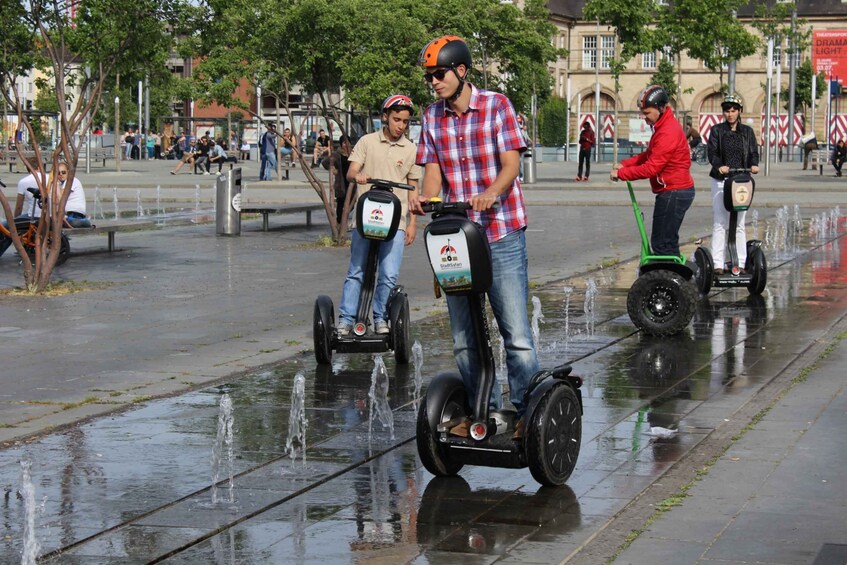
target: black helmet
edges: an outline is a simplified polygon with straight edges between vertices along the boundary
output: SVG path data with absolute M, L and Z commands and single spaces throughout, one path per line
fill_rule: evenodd
M 669 98 L 664 88 L 658 85 L 650 85 L 643 90 L 639 96 L 638 101 L 638 106 L 640 109 L 652 107 L 662 111 L 669 101 Z
M 425 68 L 448 67 L 454 68 L 464 64 L 469 70 L 472 65 L 472 60 L 470 51 L 464 40 L 456 36 L 446 35 L 432 40 L 424 47 L 419 56 L 418 64 Z
M 730 108 L 734 106 L 738 108 L 739 112 L 743 110 L 743 105 L 740 97 L 736 94 L 730 94 L 725 97 L 721 104 L 722 111 L 725 111 Z

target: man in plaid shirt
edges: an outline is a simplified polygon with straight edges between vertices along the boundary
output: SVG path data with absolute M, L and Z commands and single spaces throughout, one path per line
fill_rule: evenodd
M 483 226 L 491 246 L 493 282 L 488 295 L 505 346 L 511 401 L 517 411 L 518 422 L 513 438 L 519 441 L 523 436 L 524 395 L 530 379 L 539 368 L 527 312 L 528 294 L 527 257 L 525 238 L 526 212 L 518 177 L 520 154 L 526 147 L 514 108 L 504 95 L 479 89 L 464 79 L 471 66 L 470 51 L 463 40 L 455 36 L 446 36 L 431 41 L 422 51 L 419 62 L 425 69 L 425 77 L 440 100 L 425 109 L 416 163 L 425 167 L 421 201 L 425 202 L 443 192 L 447 201 L 467 201 L 473 205 L 469 218 Z M 447 296 L 454 343 L 454 353 L 467 390 L 474 397 L 479 370 L 475 337 L 467 302 L 462 298 Z M 450 430 L 453 435 L 468 436 L 469 420 Z M 424 212 L 415 200 L 409 208 L 420 215 Z M 491 404 L 499 408 L 499 396 L 493 391 Z

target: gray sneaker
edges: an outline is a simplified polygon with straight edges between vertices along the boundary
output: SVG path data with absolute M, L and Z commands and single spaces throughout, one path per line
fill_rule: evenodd
M 339 322 L 337 328 L 337 336 L 349 336 L 352 330 L 352 325 L 348 323 L 344 322 Z
M 387 321 L 377 321 L 375 325 L 375 334 L 389 334 L 389 327 Z

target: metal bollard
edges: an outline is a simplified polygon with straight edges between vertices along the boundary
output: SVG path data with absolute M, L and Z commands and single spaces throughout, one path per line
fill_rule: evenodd
M 533 149 L 527 149 L 521 156 L 523 168 L 523 177 L 522 184 L 534 184 L 536 181 L 536 163 L 533 157 Z
M 241 198 L 242 194 L 241 167 L 218 174 L 216 182 L 216 235 L 222 235 L 239 236 L 241 229 Z

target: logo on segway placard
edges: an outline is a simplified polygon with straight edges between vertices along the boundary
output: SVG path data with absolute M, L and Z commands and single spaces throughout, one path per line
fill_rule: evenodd
M 374 239 L 384 239 L 389 232 L 392 223 L 394 211 L 394 207 L 381 202 L 366 199 L 363 210 L 362 227 L 365 236 Z
M 472 281 L 467 243 L 463 235 L 459 234 L 439 235 L 428 234 L 427 248 L 430 252 L 430 259 L 434 273 L 439 284 L 445 291 L 459 291 L 472 288 Z

